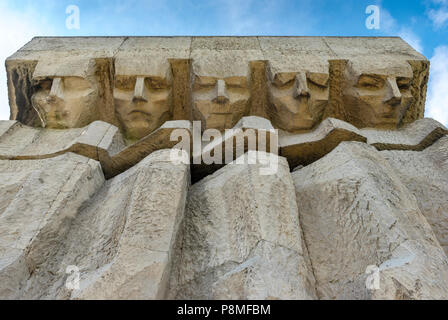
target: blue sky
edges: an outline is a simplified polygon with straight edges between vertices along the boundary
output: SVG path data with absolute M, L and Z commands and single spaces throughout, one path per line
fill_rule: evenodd
M 427 114 L 448 125 L 448 0 L 410 0 L 406 1 L 388 0 L 294 0 L 212 0 L 206 1 L 198 0 L 148 1 L 130 0 L 42 0 L 38 1 L 20 0 L 2 0 L 0 4 L 0 20 L 1 36 L 0 59 L 5 59 L 34 36 L 41 35 L 66 36 L 110 35 L 297 35 L 372 36 L 384 36 L 399 35 L 432 61 L 431 76 L 427 102 Z M 80 8 L 80 30 L 70 30 L 66 29 L 66 7 L 74 4 Z M 366 28 L 365 21 L 368 16 L 365 12 L 368 5 L 376 5 L 380 7 L 380 30 L 370 30 Z M 5 73 L 3 68 L 0 72 L 0 119 L 9 118 L 9 109 L 7 99 Z

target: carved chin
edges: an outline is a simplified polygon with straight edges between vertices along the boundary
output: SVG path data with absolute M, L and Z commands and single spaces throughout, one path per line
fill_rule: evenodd
M 373 126 L 395 126 L 399 124 L 405 113 L 411 104 L 411 102 L 407 100 L 403 100 L 401 103 L 393 106 L 379 101 L 374 103 L 363 101 L 364 108 L 360 109 L 361 115 L 364 115 L 365 119 L 366 125 Z
M 320 118 L 322 112 L 320 111 L 321 107 L 317 106 L 314 108 L 306 104 L 299 105 L 295 102 L 297 106 L 295 111 L 289 106 L 283 103 L 279 103 L 275 104 L 275 108 L 278 113 L 273 117 L 277 119 L 277 126 L 284 130 L 290 131 L 309 130 L 313 128 L 316 120 Z M 316 109 L 315 117 L 308 111 Z
M 128 122 L 124 125 L 126 125 L 126 130 L 128 138 L 135 139 L 139 139 L 144 137 L 149 134 L 156 129 L 156 124 L 152 122 L 142 119 L 140 120 L 135 120 L 131 122 Z

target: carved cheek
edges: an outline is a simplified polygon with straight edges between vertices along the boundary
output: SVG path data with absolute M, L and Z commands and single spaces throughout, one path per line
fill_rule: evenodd
M 130 113 L 133 109 L 132 102 L 133 91 L 129 90 L 115 89 L 114 92 L 114 99 L 115 107 L 116 111 L 123 121 L 128 119 Z
M 32 104 L 36 107 L 40 108 L 41 109 L 48 109 L 49 93 L 51 92 L 48 90 L 44 90 L 42 89 L 33 94 L 32 99 Z
M 211 88 L 205 88 L 199 89 L 194 92 L 194 99 L 196 102 L 205 101 L 210 101 L 210 103 L 213 99 L 214 94 L 214 90 L 213 87 L 209 87 Z
M 288 96 L 284 96 L 276 97 L 274 99 L 274 105 L 275 105 L 278 112 L 289 113 L 287 114 L 293 115 L 297 114 L 299 111 L 299 102 L 294 98 L 290 95 L 286 95 Z
M 312 104 L 319 103 L 319 104 L 328 102 L 329 98 L 329 89 L 327 88 L 323 89 L 315 90 L 311 90 L 310 96 L 311 102 Z
M 360 94 L 359 95 L 359 99 L 366 104 L 372 107 L 377 107 L 383 104 L 384 99 L 385 95 L 385 90 L 381 89 L 383 90 L 361 90 Z
M 238 103 L 239 104 L 243 104 L 248 103 L 248 102 L 250 98 L 250 94 L 248 90 L 246 89 L 232 88 L 228 88 L 227 92 L 229 99 L 230 104 L 234 105 L 234 104 Z

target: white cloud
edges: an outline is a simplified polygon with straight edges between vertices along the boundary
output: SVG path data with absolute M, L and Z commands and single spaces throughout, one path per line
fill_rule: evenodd
M 396 21 L 389 12 L 389 11 L 381 7 L 380 12 L 380 26 L 381 30 L 387 33 L 393 33 L 396 31 L 397 27 L 397 23 Z
M 390 13 L 385 9 L 381 7 L 381 29 L 385 34 L 389 35 L 400 36 L 404 40 L 410 44 L 414 49 L 421 53 L 423 53 L 424 48 L 423 48 L 421 39 L 412 29 L 406 26 L 400 26 Z M 444 0 L 433 0 L 436 1 L 446 1 Z
M 428 14 L 429 17 L 433 22 L 436 28 L 440 28 L 444 26 L 446 21 L 448 21 L 448 9 L 441 8 L 437 10 L 431 9 Z
M 448 46 L 440 46 L 435 49 L 433 57 L 431 59 L 431 68 L 426 109 L 426 116 L 433 118 L 446 125 L 448 125 Z
M 437 5 L 439 5 L 439 7 L 435 9 L 429 9 L 427 12 L 428 17 L 432 20 L 435 27 L 435 28 L 439 29 L 447 25 L 448 19 L 448 0 L 433 0 L 432 2 Z
M 398 34 L 401 38 L 407 42 L 417 51 L 421 53 L 423 53 L 423 47 L 421 43 L 421 40 L 411 29 L 403 27 Z
M 12 11 L 5 3 L 0 3 L 0 30 L 3 30 L 0 34 L 0 60 L 2 64 L 0 68 L 0 120 L 9 119 L 9 105 L 6 80 L 6 73 L 4 63 L 7 57 L 11 55 L 30 40 L 34 36 L 38 35 L 49 34 L 49 28 L 44 22 L 40 20 L 41 14 L 28 8 L 27 8 L 21 12 Z

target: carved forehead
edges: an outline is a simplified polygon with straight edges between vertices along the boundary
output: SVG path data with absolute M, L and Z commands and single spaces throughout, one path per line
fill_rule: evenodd
M 216 52 L 211 50 L 197 50 L 192 52 L 193 64 L 193 73 L 197 76 L 206 76 L 221 79 L 233 77 L 248 77 L 250 72 L 249 62 L 253 60 L 261 60 L 262 57 L 259 51 L 249 51 L 229 50 Z
M 116 55 L 115 64 L 115 71 L 117 76 L 141 76 L 161 78 L 167 78 L 170 72 L 170 59 L 189 59 L 190 39 L 178 37 L 151 37 L 149 38 L 130 38 L 125 41 Z
M 21 51 L 28 52 L 47 52 L 52 53 L 61 52 L 65 52 L 71 55 L 78 53 L 89 54 L 87 55 L 98 57 L 112 57 L 117 51 L 119 47 L 123 44 L 125 37 L 35 37 L 21 49 Z
M 82 57 L 54 57 L 52 58 L 44 58 L 39 60 L 33 75 L 33 79 L 39 80 L 39 79 L 59 77 L 70 77 L 87 78 L 94 73 L 95 67 L 95 61 L 96 60 Z
M 167 78 L 170 72 L 170 65 L 168 60 L 168 56 L 162 56 L 156 53 L 153 52 L 149 53 L 127 53 L 119 55 L 115 60 L 115 72 L 117 77 L 135 77 L 137 76 L 148 77 Z
M 426 60 L 426 58 L 416 51 L 404 41 L 400 38 L 396 37 L 386 38 L 364 38 L 360 37 L 348 38 L 329 37 L 324 39 L 334 53 L 338 56 L 338 59 L 345 59 L 349 60 L 352 68 L 356 73 L 361 74 L 395 75 L 402 77 L 413 77 L 412 70 L 408 60 Z
M 364 75 L 373 74 L 388 76 L 406 77 L 411 78 L 413 77 L 413 73 L 412 68 L 408 61 L 401 58 L 393 58 L 389 56 L 379 56 L 375 57 L 365 57 L 362 59 L 355 59 L 349 60 L 350 69 L 359 75 L 366 74 Z
M 329 65 L 328 60 L 336 58 L 333 54 L 322 38 L 310 37 L 300 37 L 296 38 L 284 37 L 260 37 L 260 44 L 266 59 L 269 61 L 270 70 L 272 78 L 281 74 L 307 71 L 320 74 L 328 74 L 329 70 Z
M 191 57 L 193 60 L 193 71 L 196 76 L 207 76 L 221 79 L 233 77 L 248 77 L 250 71 L 249 62 L 256 60 L 264 60 L 264 58 L 256 38 L 242 38 L 238 37 L 234 38 L 230 37 L 206 38 L 199 37 L 192 40 L 192 48 Z
M 400 38 L 396 37 L 369 38 L 357 37 L 348 38 L 334 37 L 325 37 L 325 41 L 331 49 L 338 57 L 340 59 L 353 59 L 358 58 L 362 59 L 370 57 L 383 56 L 387 56 L 391 58 L 400 58 L 404 60 L 426 60 L 426 58 L 415 50 L 408 44 Z

